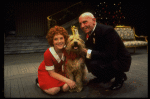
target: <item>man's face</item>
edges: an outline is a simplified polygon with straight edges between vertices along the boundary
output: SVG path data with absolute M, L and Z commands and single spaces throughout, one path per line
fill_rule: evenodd
M 88 33 L 92 31 L 96 23 L 96 19 L 88 16 L 80 16 L 79 19 L 80 28 L 81 28 L 83 32 L 87 34 Z

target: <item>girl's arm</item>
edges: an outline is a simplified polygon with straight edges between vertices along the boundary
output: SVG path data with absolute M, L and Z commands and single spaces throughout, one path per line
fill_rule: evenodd
M 76 83 L 70 79 L 67 78 L 57 73 L 53 70 L 48 70 L 49 75 L 54 78 L 63 82 L 67 83 L 71 89 L 75 88 L 76 87 Z

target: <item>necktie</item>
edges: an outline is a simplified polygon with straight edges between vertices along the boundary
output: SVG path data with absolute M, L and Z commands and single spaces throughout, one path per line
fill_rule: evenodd
M 86 37 L 87 41 L 89 37 L 89 34 L 87 34 Z

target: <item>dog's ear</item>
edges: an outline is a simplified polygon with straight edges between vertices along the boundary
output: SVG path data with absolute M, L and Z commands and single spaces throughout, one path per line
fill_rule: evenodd
M 85 43 L 84 40 L 81 39 L 81 43 L 82 42 L 84 46 L 82 47 L 85 47 Z
M 68 43 L 70 40 L 71 35 L 69 35 L 67 40 L 66 43 L 66 47 L 68 44 Z
M 68 54 L 70 54 L 69 46 L 68 45 L 68 41 L 65 48 L 65 49 Z

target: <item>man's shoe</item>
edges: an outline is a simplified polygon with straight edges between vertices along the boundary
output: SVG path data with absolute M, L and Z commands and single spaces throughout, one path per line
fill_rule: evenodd
M 127 77 L 125 73 L 124 74 L 123 78 L 124 80 L 125 82 L 127 79 Z
M 123 78 L 119 81 L 115 81 L 109 89 L 111 90 L 115 90 L 120 89 L 123 85 L 123 84 L 126 79 Z
M 123 84 L 124 81 L 121 82 L 123 83 L 117 83 L 116 85 L 116 83 L 112 85 L 109 89 L 112 90 L 116 90 L 121 88 Z
M 36 82 L 35 80 L 37 86 L 40 87 L 38 82 L 38 78 L 36 78 Z

